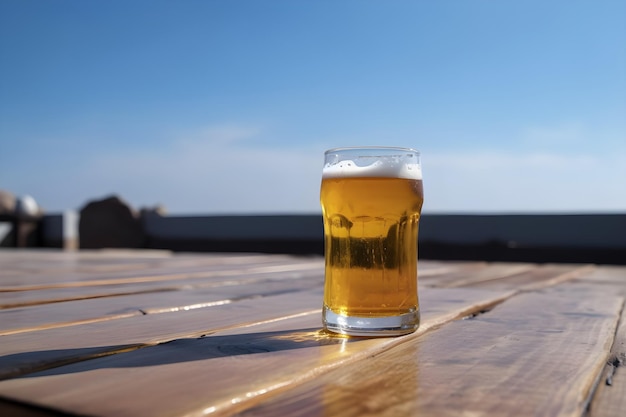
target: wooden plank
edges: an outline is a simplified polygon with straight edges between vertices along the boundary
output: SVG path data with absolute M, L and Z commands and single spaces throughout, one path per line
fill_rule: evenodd
M 289 292 L 299 291 L 323 285 L 323 278 L 319 275 L 310 279 L 281 280 L 256 282 L 243 285 L 231 285 L 164 292 L 153 292 L 114 297 L 97 298 L 0 310 L 0 321 L 2 325 L 0 336 L 64 326 L 73 326 L 78 324 L 124 318 L 135 315 L 210 307 L 235 302 L 239 300 Z
M 249 274 L 318 268 L 323 267 L 323 260 L 319 258 L 303 259 L 291 258 L 289 262 L 284 260 L 265 257 L 263 262 L 256 262 L 248 264 L 230 263 L 220 263 L 213 265 L 196 265 L 192 267 L 178 269 L 173 265 L 165 267 L 160 267 L 149 270 L 144 269 L 111 273 L 107 272 L 70 272 L 57 275 L 37 275 L 33 283 L 23 277 L 2 277 L 2 284 L 0 291 L 23 291 L 52 288 L 86 286 L 94 286 L 144 282 L 153 281 L 165 281 L 177 279 L 220 277 L 245 274 Z
M 595 395 L 589 409 L 588 417 L 623 417 L 626 410 L 626 309 L 623 309 L 620 324 L 607 363 L 603 377 L 599 382 Z
M 142 268 L 146 266 L 164 266 L 171 265 L 177 268 L 184 268 L 185 266 L 231 264 L 256 264 L 266 262 L 290 262 L 296 260 L 305 262 L 311 259 L 323 259 L 317 255 L 309 255 L 305 256 L 281 254 L 233 253 L 185 253 L 157 252 L 160 256 L 151 256 L 150 251 L 139 250 L 117 251 L 89 251 L 83 250 L 75 252 L 69 251 L 24 250 L 16 251 L 0 251 L 0 270 L 4 271 L 8 269 L 26 272 L 35 276 L 40 274 L 48 275 L 52 272 L 59 272 L 64 273 L 76 271 L 88 272 L 107 271 Z M 422 266 L 428 269 L 435 268 L 448 267 L 460 262 L 421 260 Z
M 295 388 L 258 402 L 238 416 L 273 416 L 279 415 L 300 416 L 341 415 L 346 417 L 374 415 L 379 416 L 419 415 L 458 416 L 508 415 L 513 416 L 579 416 L 583 414 L 590 393 L 607 357 L 623 301 L 622 297 L 610 296 L 594 299 L 579 292 L 566 293 L 547 290 L 540 293 L 519 294 L 486 313 L 469 320 L 453 322 L 412 341 L 387 350 L 376 356 L 328 373 Z M 253 401 L 239 408 L 247 409 Z
M 459 287 L 488 281 L 492 281 L 516 275 L 536 269 L 538 265 L 527 263 L 483 263 L 468 263 L 464 268 L 457 271 L 440 276 L 430 277 L 425 280 L 421 280 L 421 283 L 426 285 L 443 288 Z
M 234 411 L 243 404 L 302 382 L 312 380 L 327 372 L 413 341 L 427 331 L 452 320 L 481 310 L 509 296 L 510 292 L 458 289 L 429 289 L 424 292 L 423 321 L 417 333 L 397 338 L 343 338 L 320 332 L 320 312 L 216 333 L 208 337 L 195 339 L 187 338 L 138 350 L 60 367 L 25 377 L 0 382 L 0 395 L 13 400 L 34 402 L 38 405 L 79 414 L 107 416 L 174 416 L 217 411 Z
M 159 292 L 132 292 L 128 295 L 108 296 L 98 294 L 83 298 L 74 297 L 72 302 L 61 302 L 38 305 L 31 305 L 18 297 L 9 299 L 6 306 L 27 304 L 29 306 L 0 309 L 0 335 L 4 335 L 116 319 L 152 312 L 213 306 L 255 296 L 265 296 L 286 291 L 309 288 L 313 286 L 323 285 L 323 271 L 319 262 L 315 261 L 300 264 L 288 265 L 254 266 L 244 273 L 238 269 L 221 271 L 218 275 L 205 274 L 202 279 L 198 278 L 177 279 L 173 281 L 159 281 L 165 286 L 151 288 L 159 288 Z M 54 294 L 39 290 L 37 294 L 44 294 L 40 302 L 53 300 Z M 169 291 L 165 284 L 172 285 L 175 281 L 180 281 L 182 290 Z M 426 275 L 431 271 L 438 275 L 442 272 L 439 268 L 424 270 Z M 125 291 L 132 287 L 126 280 Z M 146 282 L 155 283 L 152 276 Z M 200 284 L 194 286 L 192 280 Z M 167 290 L 167 296 L 162 292 Z
M 15 272 L 28 275 L 49 271 L 73 269 L 81 266 L 119 264 L 151 263 L 158 259 L 168 259 L 172 257 L 172 253 L 168 251 L 144 251 L 140 250 L 130 251 L 66 251 L 39 249 L 35 250 L 9 250 L 3 249 L 0 253 L 0 269 L 6 277 L 11 275 L 6 272 Z
M 239 269 L 241 273 L 254 272 L 253 268 L 274 265 L 278 268 L 293 264 L 295 269 L 302 269 L 303 264 L 313 268 L 323 268 L 324 259 L 319 256 L 300 257 L 289 255 L 254 255 L 224 256 L 216 257 L 208 254 L 195 256 L 176 255 L 165 259 L 161 258 L 144 262 L 139 258 L 137 263 L 128 264 L 133 258 L 123 258 L 124 262 L 111 264 L 107 258 L 102 259 L 100 264 L 89 265 L 85 266 L 83 261 L 65 263 L 62 267 L 55 267 L 54 258 L 46 257 L 40 261 L 29 261 L 27 270 L 17 275 L 11 272 L 10 265 L 0 259 L 0 291 L 22 291 L 69 286 L 84 286 L 111 285 L 129 282 L 143 282 L 151 278 L 155 281 L 178 279 L 193 277 L 204 278 L 206 272 L 232 271 Z M 420 272 L 425 275 L 446 272 L 453 267 L 434 261 L 420 261 Z M 62 258 L 62 252 L 57 255 Z M 101 259 L 95 258 L 94 262 Z
M 180 310 L 175 312 L 134 316 L 122 320 L 98 322 L 54 328 L 3 336 L 0 345 L 0 380 L 65 364 L 94 358 L 145 346 L 168 342 L 175 339 L 189 337 L 199 337 L 234 327 L 246 327 L 268 321 L 274 321 L 305 314 L 321 315 L 322 288 L 292 294 L 283 294 L 261 298 L 253 298 L 234 303 L 221 305 L 207 309 Z
M 586 415 L 590 417 L 606 416 L 621 417 L 626 409 L 626 374 L 623 369 L 626 364 L 626 313 L 623 307 L 619 326 L 604 370 L 597 382 L 597 388 Z M 622 267 L 602 265 L 597 267 L 588 274 L 580 276 L 569 282 L 553 287 L 553 291 L 561 291 L 569 293 L 576 292 L 584 296 L 601 299 L 605 297 L 618 296 L 626 298 L 626 268 Z
M 175 312 L 130 317 L 116 322 L 109 321 L 46 329 L 36 332 L 27 332 L 4 336 L 0 345 L 0 379 L 10 377 L 63 363 L 78 361 L 127 349 L 132 346 L 151 345 L 185 337 L 197 337 L 233 327 L 251 326 L 256 323 L 304 314 L 313 314 L 320 315 L 323 290 L 318 288 L 293 294 L 286 294 L 245 300 L 234 303 L 211 307 L 210 311 L 206 309 L 180 310 Z M 424 314 L 433 316 L 444 314 L 455 302 L 460 306 L 467 304 L 468 295 L 460 292 L 443 292 L 427 288 L 421 291 Z M 45 340 L 46 350 L 41 350 L 42 340 Z
M 86 261 L 90 259 L 97 259 L 98 264 L 105 259 L 133 259 L 133 263 L 139 260 L 145 260 L 159 258 L 168 258 L 172 256 L 172 252 L 168 251 L 146 250 L 108 250 L 94 251 L 90 250 L 70 251 L 53 249 L 33 248 L 27 249 L 22 247 L 18 250 L 3 248 L 0 252 L 0 264 L 5 265 L 14 265 L 22 267 L 38 263 L 49 265 L 74 263 L 78 261 Z
M 481 279 L 477 281 L 468 280 L 463 286 L 469 288 L 483 288 L 507 290 L 527 291 L 539 289 L 548 287 L 571 280 L 588 275 L 593 272 L 595 266 L 591 265 L 554 265 L 548 264 L 546 265 L 539 265 L 527 271 L 518 273 L 513 275 L 497 276 L 491 279 Z
M 588 283 L 596 286 L 603 285 L 611 288 L 614 292 L 624 296 L 626 296 L 626 267 L 602 265 L 604 266 L 599 266 L 591 273 L 577 278 L 576 281 L 583 283 Z
M 27 291 L 0 292 L 0 309 L 12 308 L 68 301 L 136 294 L 165 291 L 188 290 L 199 288 L 207 288 L 247 284 L 257 282 L 268 282 L 281 280 L 312 279 L 319 279 L 323 271 L 319 268 L 310 269 L 290 271 L 268 272 L 256 274 L 246 274 L 223 277 L 208 276 L 203 278 L 177 279 L 165 281 L 148 281 L 129 284 L 51 288 Z
M 217 254 L 208 253 L 190 254 L 174 254 L 166 251 L 163 256 L 146 256 L 146 252 L 142 250 L 123 251 L 124 256 L 117 256 L 119 252 L 99 252 L 81 251 L 77 252 L 57 251 L 17 251 L 1 252 L 0 257 L 0 265 L 32 274 L 34 276 L 41 274 L 46 275 L 52 272 L 58 272 L 63 273 L 76 271 L 85 272 L 112 271 L 156 266 L 173 265 L 180 267 L 199 265 L 240 264 L 262 263 L 266 261 L 300 259 L 313 258 L 310 257 L 275 254 L 229 254 L 225 253 Z
M 106 282 L 101 285 L 48 287 L 44 288 L 33 288 L 29 290 L 0 292 L 0 309 L 12 308 L 67 301 L 145 293 L 149 292 L 166 291 L 195 288 L 204 288 L 228 285 L 241 284 L 282 279 L 308 279 L 308 277 L 319 277 L 323 272 L 323 263 L 308 264 L 304 267 L 292 270 L 269 272 L 235 274 L 224 276 L 214 276 L 207 274 L 197 277 L 166 280 L 147 280 L 132 283 Z M 420 266 L 420 277 L 441 276 L 457 268 L 445 267 L 432 263 L 426 263 Z
M 623 417 L 626 409 L 626 307 L 623 305 L 621 318 L 604 372 L 589 408 L 588 417 Z M 626 298 L 626 268 L 620 267 L 603 266 L 594 273 L 580 280 L 582 284 L 594 283 L 596 287 L 607 287 L 607 293 L 618 294 Z
M 0 399 L 0 415 L 4 417 L 70 417 L 69 414 L 57 412 L 53 410 L 45 409 L 40 407 L 36 407 L 25 404 L 7 401 Z

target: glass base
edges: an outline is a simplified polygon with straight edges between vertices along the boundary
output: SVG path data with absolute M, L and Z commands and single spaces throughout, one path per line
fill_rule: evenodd
M 418 309 L 398 316 L 374 317 L 345 316 L 335 313 L 326 306 L 323 307 L 323 323 L 326 330 L 337 333 L 354 336 L 393 336 L 402 335 L 414 332 L 418 328 L 420 320 L 420 314 Z

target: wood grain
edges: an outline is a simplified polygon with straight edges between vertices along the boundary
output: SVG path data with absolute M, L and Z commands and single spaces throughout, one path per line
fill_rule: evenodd
M 596 266 L 590 265 L 548 265 L 539 265 L 530 270 L 511 275 L 497 276 L 492 279 L 482 279 L 475 281 L 470 280 L 462 286 L 466 287 L 498 289 L 507 290 L 514 289 L 518 291 L 526 291 L 535 290 L 548 287 L 591 274 Z
M 0 292 L 0 309 L 6 309 L 61 302 L 83 300 L 93 298 L 115 297 L 127 295 L 163 292 L 168 291 L 177 291 L 206 290 L 211 288 L 240 286 L 258 283 L 270 283 L 285 280 L 310 280 L 318 282 L 323 280 L 322 271 L 318 268 L 308 270 L 288 271 L 254 274 L 244 274 L 218 278 L 214 277 L 207 277 L 203 279 L 185 279 L 165 281 L 119 284 L 98 286 L 42 289 L 26 291 Z
M 183 265 L 175 257 L 173 261 L 159 259 L 158 264 L 148 268 L 135 265 L 131 268 L 125 264 L 115 265 L 119 270 L 102 272 L 99 265 L 97 271 L 92 268 L 69 267 L 55 276 L 48 267 L 35 268 L 23 276 L 16 277 L 7 272 L 7 262 L 0 259 L 0 293 L 13 293 L 38 290 L 74 288 L 78 290 L 82 287 L 100 287 L 126 285 L 171 285 L 177 282 L 200 282 L 241 276 L 319 271 L 323 271 L 324 261 L 319 257 L 291 257 L 287 259 L 280 255 L 265 255 L 253 257 L 225 257 L 226 260 L 196 261 L 193 257 Z M 460 264 L 443 265 L 439 262 L 431 261 L 419 261 L 420 277 L 435 276 L 464 269 L 466 265 Z
M 420 334 L 454 319 L 483 309 L 509 296 L 511 292 L 497 292 L 482 290 L 433 289 L 428 292 L 430 302 L 424 304 L 424 321 L 418 333 L 400 338 L 343 338 L 321 333 L 319 312 L 218 332 L 203 338 L 185 338 L 125 353 L 73 364 L 20 378 L 0 382 L 0 395 L 15 399 L 35 401 L 40 405 L 81 414 L 151 416 L 199 413 L 210 408 L 229 410 L 239 404 L 317 377 L 331 369 L 377 354 L 384 350 L 413 340 Z M 142 383 L 128 384 L 129 378 Z
M 111 320 L 130 317 L 136 315 L 210 307 L 234 302 L 243 299 L 261 297 L 288 292 L 303 290 L 324 285 L 322 277 L 312 280 L 289 280 L 262 282 L 245 285 L 235 285 L 157 293 L 135 294 L 124 296 L 89 299 L 19 308 L 0 310 L 0 320 L 5 323 L 0 331 L 0 335 L 6 335 L 85 323 Z
M 321 331 L 321 309 L 324 265 L 322 257 L 257 254 L 175 254 L 165 251 L 112 250 L 64 252 L 58 251 L 0 250 L 0 415 L 195 416 L 205 415 L 384 416 L 423 415 L 488 416 L 511 415 L 582 416 L 591 417 L 622 416 L 626 405 L 626 311 L 626 268 L 612 266 L 430 261 L 419 260 L 421 327 L 416 333 L 396 338 L 345 338 Z
M 319 317 L 321 309 L 322 289 L 314 289 L 300 292 L 295 296 L 291 294 L 284 294 L 259 298 L 254 298 L 208 308 L 202 308 L 158 314 L 138 315 L 115 321 L 104 321 L 45 329 L 34 332 L 24 332 L 2 337 L 0 345 L 0 380 L 44 369 L 81 361 L 126 350 L 164 343 L 180 338 L 191 337 L 196 338 L 230 328 L 250 326 L 268 321 L 273 321 L 304 314 L 315 314 Z
M 611 352 L 607 362 L 606 368 L 599 382 L 597 390 L 589 409 L 588 417 L 623 417 L 626 410 L 626 310 L 623 310 L 621 320 Z
M 591 273 L 577 278 L 576 281 L 581 283 L 585 283 L 598 288 L 603 287 L 608 288 L 615 293 L 626 297 L 626 268 L 622 267 L 603 265 L 604 266 L 599 266 Z
M 437 277 L 427 278 L 423 283 L 437 287 L 443 288 L 458 287 L 481 283 L 489 281 L 494 281 L 531 271 L 537 268 L 537 265 L 526 263 L 477 263 L 468 265 L 460 271 L 456 271 Z
M 523 416 L 580 416 L 584 411 L 587 399 L 608 354 L 623 301 L 621 297 L 593 299 L 577 293 L 547 292 L 517 295 L 488 312 L 470 320 L 453 322 L 416 340 L 387 350 L 376 356 L 333 372 L 255 405 L 239 415 L 270 416 L 280 415 L 303 416 L 339 415 L 346 416 L 403 416 L 407 415 L 468 416 L 498 415 Z
M 288 271 L 294 271 L 315 268 L 319 269 L 324 263 L 318 259 L 306 262 L 297 260 L 289 262 L 279 261 L 256 263 L 245 265 L 221 264 L 209 266 L 198 266 L 181 270 L 171 267 L 165 268 L 161 267 L 150 270 L 144 269 L 133 271 L 124 270 L 113 273 L 109 272 L 82 272 L 76 271 L 65 273 L 58 277 L 47 275 L 41 275 L 34 277 L 2 278 L 3 284 L 0 291 L 23 291 L 53 288 L 112 285 L 132 283 L 167 281 L 182 279 L 193 279 L 220 278 L 246 274 L 274 273 Z
M 621 318 L 602 378 L 598 382 L 598 388 L 590 405 L 588 415 L 590 417 L 623 417 L 626 412 L 626 306 L 623 305 Z M 582 283 L 594 282 L 596 288 L 600 287 L 605 289 L 607 293 L 618 294 L 626 298 L 626 271 L 622 268 L 604 266 L 593 274 L 581 280 Z

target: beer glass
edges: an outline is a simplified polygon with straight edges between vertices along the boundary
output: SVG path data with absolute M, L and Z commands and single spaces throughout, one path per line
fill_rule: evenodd
M 325 153 L 320 197 L 323 214 L 325 245 L 325 281 L 323 311 L 323 321 L 325 329 L 337 333 L 360 336 L 384 336 L 407 334 L 417 329 L 420 318 L 417 288 L 417 248 L 418 226 L 423 200 L 422 178 L 419 152 L 412 149 L 392 147 L 332 148 Z

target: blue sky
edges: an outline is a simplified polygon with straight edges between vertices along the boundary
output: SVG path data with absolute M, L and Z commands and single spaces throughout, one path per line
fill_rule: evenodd
M 161 204 L 172 214 L 273 213 L 319 213 L 319 185 L 324 149 L 337 146 L 388 145 L 412 147 L 422 151 L 426 212 L 625 212 L 626 199 L 626 1 L 437 1 L 289 1 L 207 1 L 74 1 L 1 0 L 0 5 L 0 188 L 18 195 L 31 194 L 47 212 L 81 208 L 86 202 L 116 193 L 136 208 Z

